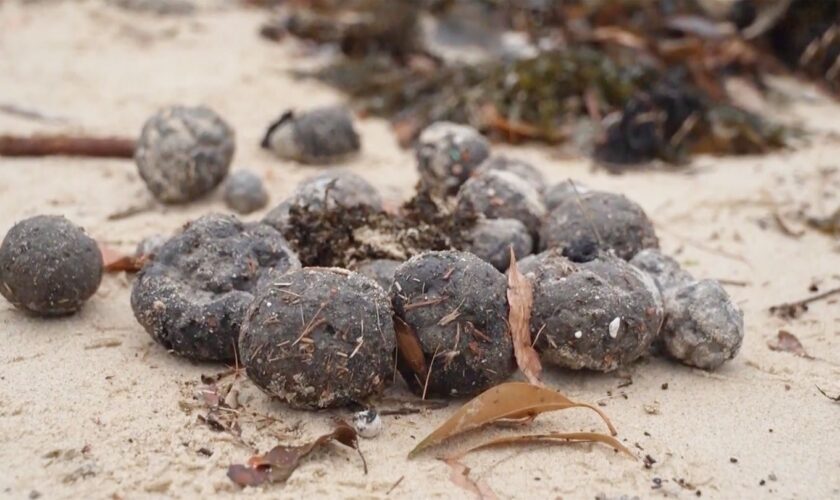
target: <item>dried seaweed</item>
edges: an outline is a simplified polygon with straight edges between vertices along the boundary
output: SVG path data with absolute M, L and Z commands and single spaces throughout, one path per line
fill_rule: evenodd
M 375 210 L 365 206 L 341 207 L 332 207 L 325 210 L 311 210 L 307 207 L 291 207 L 289 214 L 289 224 L 283 234 L 297 252 L 302 263 L 307 266 L 326 266 L 351 267 L 355 263 L 365 260 L 385 258 L 404 260 L 424 251 L 453 249 L 458 246 L 460 235 L 466 233 L 473 221 L 467 218 L 453 218 L 447 208 L 419 193 L 415 198 L 406 203 L 396 215 Z
M 534 140 L 555 143 L 569 139 L 582 120 L 593 120 L 604 135 L 596 134 L 597 158 L 614 165 L 659 159 L 678 164 L 696 153 L 731 154 L 758 154 L 785 146 L 789 131 L 735 105 L 723 85 L 727 76 L 739 76 L 763 90 L 765 75 L 792 72 L 818 80 L 830 91 L 840 92 L 840 0 L 788 0 L 781 2 L 740 1 L 724 14 L 706 9 L 706 3 L 693 0 L 527 2 L 483 0 L 407 2 L 405 10 L 382 0 L 362 0 L 348 2 L 317 2 L 317 8 L 298 8 L 287 21 L 293 36 L 340 46 L 345 56 L 316 71 L 297 74 L 322 80 L 348 93 L 363 111 L 390 118 L 402 144 L 407 145 L 426 124 L 439 120 L 461 121 L 506 141 Z M 471 30 L 443 29 L 460 22 L 478 30 L 466 41 L 479 55 L 464 59 L 458 46 Z M 520 46 L 507 47 L 501 38 L 506 31 L 524 35 Z M 317 19 L 304 28 L 300 19 Z M 423 29 L 420 24 L 442 28 L 435 30 Z

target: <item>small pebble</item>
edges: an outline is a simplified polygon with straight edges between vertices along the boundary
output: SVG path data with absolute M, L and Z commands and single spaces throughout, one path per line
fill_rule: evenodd
M 262 147 L 271 150 L 279 157 L 309 164 L 323 164 L 341 160 L 360 151 L 360 138 L 354 127 L 352 114 L 346 107 L 332 106 L 297 113 L 290 111 L 285 113 L 276 121 L 270 125 L 262 142 Z
M 685 285 L 695 280 L 689 273 L 682 269 L 678 262 L 674 259 L 664 254 L 660 250 L 653 248 L 640 250 L 630 261 L 631 264 L 645 272 L 654 279 L 660 289 L 663 293 L 674 288 Z
M 252 172 L 245 170 L 239 170 L 230 175 L 225 182 L 224 189 L 224 200 L 228 207 L 241 214 L 249 214 L 264 207 L 268 202 L 268 193 L 264 186 L 261 178 Z
M 448 122 L 435 122 L 424 129 L 419 136 L 415 151 L 420 177 L 420 188 L 439 195 L 454 195 L 460 187 L 490 155 L 490 144 L 477 130 L 471 127 Z
M 380 415 L 376 410 L 370 409 L 357 412 L 353 415 L 352 420 L 353 427 L 362 438 L 373 438 L 379 435 L 381 432 L 383 425 Z
M 504 271 L 508 269 L 510 261 L 510 252 L 512 246 L 516 258 L 520 259 L 531 254 L 533 250 L 533 239 L 528 230 L 522 222 L 514 219 L 482 219 L 477 220 L 470 230 L 465 243 L 461 246 L 462 250 L 470 252 L 493 265 L 497 270 Z
M 103 259 L 97 243 L 80 228 L 62 216 L 40 215 L 18 222 L 9 230 L 0 246 L 0 293 L 17 308 L 39 316 L 56 316 L 74 313 L 97 291 L 101 281 L 103 270 Z
M 166 203 L 184 203 L 200 198 L 214 189 L 227 176 L 235 149 L 234 131 L 218 114 L 206 107 L 173 106 L 162 110 L 146 121 L 136 147 L 135 158 L 139 173 L 150 191 L 159 201 Z

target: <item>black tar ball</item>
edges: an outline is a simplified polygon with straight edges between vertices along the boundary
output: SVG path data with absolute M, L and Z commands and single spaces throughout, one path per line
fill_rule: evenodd
M 595 240 L 602 251 L 612 251 L 619 257 L 627 261 L 644 248 L 658 248 L 659 243 L 652 224 L 640 206 L 622 195 L 604 192 L 591 191 L 575 196 L 571 196 L 565 199 L 550 212 L 543 222 L 540 234 L 540 249 L 563 248 L 576 245 L 581 239 Z
M 262 147 L 272 150 L 279 157 L 311 164 L 319 164 L 337 161 L 360 150 L 360 138 L 354 127 L 351 112 L 342 106 L 332 106 L 299 113 L 289 111 L 285 113 L 276 121 L 269 126 L 262 143 Z
M 374 280 L 387 292 L 393 283 L 396 269 L 401 265 L 403 261 L 391 259 L 372 259 L 360 263 L 354 268 L 357 272 Z
M 605 254 L 585 263 L 573 263 L 561 255 L 559 251 L 553 250 L 520 261 L 520 269 L 531 281 L 534 287 L 534 301 L 531 320 L 531 333 L 538 351 L 545 362 L 566 368 L 610 371 L 628 364 L 646 353 L 659 332 L 664 316 L 662 297 L 653 280 L 642 272 L 621 259 Z
M 453 251 L 423 253 L 410 259 L 397 269 L 391 292 L 393 306 L 398 321 L 404 322 L 419 341 L 427 370 L 425 374 L 413 372 L 401 358 L 400 370 L 410 387 L 417 393 L 440 397 L 457 397 L 477 394 L 507 379 L 515 369 L 512 343 L 506 320 L 508 312 L 506 297 L 507 284 L 505 276 L 488 263 L 469 253 Z
M 190 223 L 181 234 L 176 235 L 161 247 L 154 259 L 142 269 L 133 285 L 131 303 L 136 319 L 158 343 L 180 355 L 195 360 L 233 361 L 241 323 L 257 289 L 289 270 L 299 268 L 299 262 L 280 233 L 264 224 L 244 224 L 233 216 L 210 214 Z
M 85 234 L 83 230 L 61 216 L 42 216 L 29 218 L 14 225 L 6 235 L 0 247 L 0 293 L 16 307 L 34 314 L 44 316 L 53 316 L 69 314 L 77 311 L 97 290 L 100 284 L 103 270 L 102 256 L 96 242 Z
M 184 203 L 200 198 L 215 188 L 227 175 L 235 149 L 234 130 L 217 114 L 207 107 L 194 107 L 175 106 L 162 110 L 146 121 L 136 147 L 135 158 L 139 173 L 150 191 L 159 201 L 166 203 Z
M 393 374 L 393 358 L 396 345 L 389 300 L 385 291 L 372 280 L 357 273 L 337 268 L 306 268 L 286 274 L 262 289 L 248 312 L 240 340 L 240 348 L 249 378 L 263 390 L 297 408 L 312 409 L 343 406 L 360 401 L 381 390 Z

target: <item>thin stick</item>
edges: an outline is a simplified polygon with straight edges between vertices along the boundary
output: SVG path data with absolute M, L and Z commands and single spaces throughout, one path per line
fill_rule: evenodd
M 386 496 L 390 495 L 401 483 L 404 479 L 405 476 L 403 475 L 396 481 L 386 493 Z
M 437 346 L 433 354 L 433 356 L 430 362 L 428 371 L 427 372 L 422 395 L 421 400 L 425 400 L 426 398 L 428 386 L 430 379 L 430 377 L 436 357 L 438 352 L 439 346 Z
M 805 306 L 809 304 L 826 298 L 833 295 L 840 293 L 840 287 L 832 289 L 825 292 L 814 295 L 798 301 L 780 304 L 770 307 L 770 311 L 773 312 L 777 310 L 788 309 L 793 309 Z
M 58 135 L 36 135 L 27 137 L 3 135 L 0 138 L 0 156 L 20 157 L 73 156 L 111 158 L 133 158 L 136 144 L 135 139 L 118 137 L 89 137 Z

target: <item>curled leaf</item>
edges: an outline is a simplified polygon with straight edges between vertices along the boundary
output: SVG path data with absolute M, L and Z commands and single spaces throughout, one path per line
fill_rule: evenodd
M 417 336 L 410 326 L 398 317 L 394 317 L 394 327 L 399 356 L 411 370 L 411 371 L 419 376 L 425 376 L 427 369 L 422 347 Z
M 606 434 L 589 432 L 576 432 L 572 433 L 557 433 L 507 436 L 494 439 L 458 453 L 457 458 L 462 457 L 469 453 L 487 448 L 510 445 L 541 443 L 554 443 L 561 444 L 591 442 L 599 442 L 607 445 L 630 456 L 635 458 L 631 452 L 615 438 Z
M 509 382 L 491 388 L 468 402 L 445 422 L 423 440 L 409 453 L 409 457 L 415 456 L 423 450 L 464 432 L 497 422 L 507 422 L 532 418 L 541 413 L 578 407 L 591 409 L 601 417 L 613 435 L 618 434 L 608 418 L 598 408 L 588 404 L 575 402 L 550 389 L 522 382 Z
M 507 294 L 509 305 L 509 323 L 516 361 L 519 368 L 531 384 L 541 385 L 540 377 L 542 369 L 540 360 L 538 355 L 532 346 L 530 330 L 530 319 L 533 302 L 533 290 L 530 282 L 518 269 L 514 252 L 511 246 L 510 253 L 510 264 L 508 272 L 508 285 Z
M 338 421 L 333 431 L 318 438 L 307 444 L 296 446 L 277 445 L 265 455 L 258 455 L 250 458 L 247 465 L 235 464 L 229 466 L 227 475 L 236 484 L 240 486 L 255 486 L 269 482 L 285 482 L 299 465 L 302 459 L 318 448 L 332 441 L 336 441 L 357 451 L 362 459 L 365 473 L 367 473 L 367 467 L 366 462 L 358 446 L 358 437 L 356 431 L 344 421 Z

